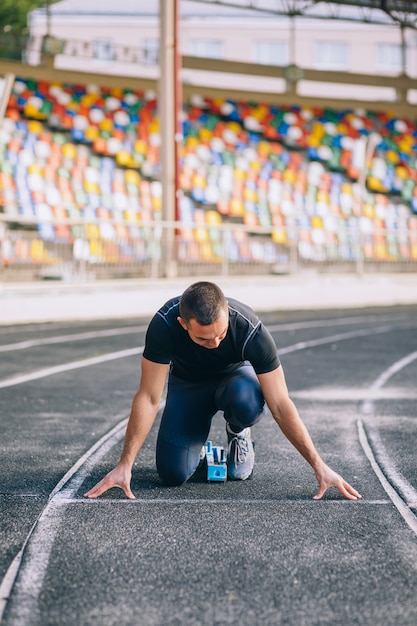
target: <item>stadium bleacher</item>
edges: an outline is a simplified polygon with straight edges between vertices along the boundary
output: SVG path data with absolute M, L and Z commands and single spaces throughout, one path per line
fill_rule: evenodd
M 355 260 L 360 245 L 368 261 L 417 261 L 417 126 L 410 120 L 397 118 L 394 114 L 355 109 L 339 110 L 278 106 L 196 96 L 184 107 L 179 182 L 184 194 L 180 202 L 178 219 L 185 225 L 178 231 L 180 260 L 221 263 L 225 247 L 228 261 L 275 263 L 294 240 L 301 260 Z M 159 152 L 161 140 L 155 94 L 91 85 L 69 85 L 17 78 L 0 129 L 0 209 L 11 223 L 13 218 L 35 220 L 36 226 L 29 237 L 5 236 L 1 252 L 3 264 L 24 262 L 39 263 L 58 262 L 60 244 L 70 245 L 75 259 L 93 262 L 115 263 L 145 261 L 154 255 L 152 224 L 162 221 L 162 193 Z M 367 167 L 366 188 L 361 178 L 367 143 L 372 135 L 375 144 Z M 263 227 L 262 244 L 250 232 Z M 218 225 L 230 225 L 221 237 Z

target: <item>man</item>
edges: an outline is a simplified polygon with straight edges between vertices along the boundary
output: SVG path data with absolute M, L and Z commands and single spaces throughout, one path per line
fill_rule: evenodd
M 166 485 L 180 485 L 187 481 L 199 466 L 202 448 L 208 436 L 213 416 L 221 409 L 224 413 L 228 443 L 227 463 L 229 479 L 244 480 L 251 476 L 255 457 L 250 428 L 264 415 L 265 403 L 284 434 L 313 468 L 319 485 L 315 499 L 320 499 L 330 487 L 335 486 L 347 499 L 356 500 L 362 496 L 321 459 L 289 395 L 273 338 L 251 309 L 245 305 L 231 298 L 227 300 L 219 287 L 215 283 L 202 281 L 190 285 L 181 296 L 171 299 L 155 314 L 148 327 L 142 362 L 141 382 L 133 401 L 120 463 L 94 487 L 85 494 L 88 498 L 96 498 L 112 487 L 120 487 L 128 498 L 135 499 L 130 487 L 132 466 L 156 418 L 167 375 L 168 379 L 167 397 L 158 434 L 156 454 L 157 471 Z

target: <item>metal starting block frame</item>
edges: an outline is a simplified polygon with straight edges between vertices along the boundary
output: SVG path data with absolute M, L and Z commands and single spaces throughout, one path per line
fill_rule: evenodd
M 227 482 L 227 466 L 225 449 L 220 446 L 213 446 L 212 441 L 207 441 L 205 448 L 207 467 L 207 482 Z

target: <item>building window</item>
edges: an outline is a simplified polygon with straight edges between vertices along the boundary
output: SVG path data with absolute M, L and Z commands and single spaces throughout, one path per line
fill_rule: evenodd
M 288 42 L 284 41 L 255 41 L 253 49 L 253 59 L 255 63 L 271 65 L 289 65 L 289 49 Z
M 315 68 L 322 70 L 349 70 L 349 46 L 346 42 L 326 41 L 320 41 L 315 43 L 314 52 Z
M 100 62 L 108 62 L 114 60 L 114 55 L 113 44 L 111 40 L 107 39 L 98 39 L 93 42 L 92 50 L 93 54 L 93 58 Z
M 387 70 L 400 72 L 402 68 L 401 47 L 399 44 L 385 43 L 378 43 L 376 46 L 376 68 L 380 70 Z
M 145 39 L 143 42 L 143 63 L 146 65 L 157 65 L 159 62 L 159 38 L 154 38 L 152 39 Z
M 190 42 L 190 55 L 193 56 L 216 59 L 222 59 L 224 55 L 223 54 L 223 42 L 220 40 L 206 40 L 192 39 Z

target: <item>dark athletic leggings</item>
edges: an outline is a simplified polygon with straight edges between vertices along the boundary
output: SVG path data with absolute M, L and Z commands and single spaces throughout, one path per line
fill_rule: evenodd
M 171 376 L 169 377 L 166 404 L 162 417 L 158 435 L 156 454 L 157 471 L 162 481 L 168 485 L 181 485 L 191 477 L 199 464 L 201 447 L 206 443 L 213 417 L 219 409 L 224 412 L 224 417 L 235 433 L 258 422 L 263 415 L 264 400 L 260 385 L 252 366 L 245 364 L 229 375 L 219 380 L 193 383 Z

